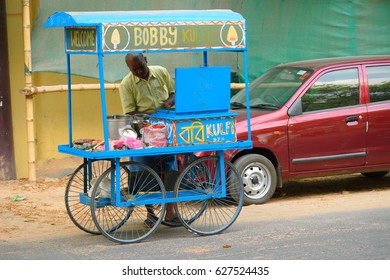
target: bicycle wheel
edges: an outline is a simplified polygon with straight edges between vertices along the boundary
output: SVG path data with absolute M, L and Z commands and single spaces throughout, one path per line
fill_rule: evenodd
M 165 198 L 165 190 L 161 180 L 155 172 L 149 167 L 143 164 L 135 162 L 122 162 L 121 167 L 120 177 L 116 179 L 115 172 L 115 166 L 108 169 L 99 177 L 91 194 L 91 208 L 92 218 L 96 226 L 105 237 L 112 241 L 119 243 L 133 243 L 141 241 L 154 232 L 161 221 L 165 212 L 166 204 L 158 204 L 158 198 Z M 118 179 L 119 181 L 120 203 L 133 202 L 130 206 L 116 206 L 115 202 L 117 187 L 113 193 L 111 191 L 113 183 L 115 187 Z M 154 213 L 152 227 L 145 226 L 145 222 L 148 221 L 148 213 L 151 209 Z M 125 168 L 126 172 L 121 171 Z
M 93 222 L 89 205 L 80 202 L 80 194 L 87 194 L 91 187 L 93 182 L 106 170 L 111 166 L 111 160 L 97 160 L 91 162 L 89 166 L 87 161 L 80 165 L 71 176 L 65 190 L 65 204 L 67 212 L 72 222 L 79 228 L 87 233 L 96 234 L 101 234 Z
M 241 179 L 238 173 L 234 167 L 230 162 L 225 161 L 224 170 L 224 174 L 226 181 L 226 196 L 221 196 L 223 190 L 221 182 L 221 175 L 219 163 L 219 158 L 215 156 L 210 156 L 197 159 L 189 165 L 180 175 L 175 184 L 174 197 L 181 197 L 201 195 L 206 195 L 205 199 L 202 199 L 176 203 L 176 211 L 180 220 L 187 229 L 195 234 L 204 235 L 210 235 L 219 233 L 231 226 L 238 216 L 242 208 L 243 202 L 243 187 Z

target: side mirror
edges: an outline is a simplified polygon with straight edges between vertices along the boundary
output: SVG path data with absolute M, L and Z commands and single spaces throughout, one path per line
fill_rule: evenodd
M 289 109 L 288 111 L 288 115 L 291 117 L 294 116 L 302 115 L 303 112 L 302 107 L 302 100 L 300 96 L 292 105 Z

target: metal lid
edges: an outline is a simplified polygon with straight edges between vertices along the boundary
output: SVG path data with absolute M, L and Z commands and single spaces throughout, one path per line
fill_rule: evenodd
M 136 139 L 137 139 L 138 135 L 136 131 L 130 126 L 126 126 L 122 128 L 119 131 L 120 136 L 123 137 L 130 137 Z

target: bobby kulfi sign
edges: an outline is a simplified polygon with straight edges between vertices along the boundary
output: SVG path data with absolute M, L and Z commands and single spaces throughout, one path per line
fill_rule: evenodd
M 140 50 L 179 49 L 216 48 L 245 48 L 244 23 L 240 22 L 232 22 L 230 21 L 225 23 L 221 22 L 215 23 L 210 22 L 206 23 L 192 23 L 188 24 L 184 23 L 167 24 L 159 23 L 159 25 L 147 24 L 143 23 L 142 25 L 112 24 L 103 25 L 102 46 L 104 52 L 117 52 L 129 50 Z M 76 51 L 97 52 L 97 29 L 94 27 L 90 28 L 82 27 L 71 27 L 66 28 L 67 44 L 67 51 Z
M 214 48 L 245 48 L 244 22 L 228 22 L 220 22 L 216 23 L 212 22 L 192 23 L 144 23 L 138 25 L 116 24 L 111 24 L 103 25 L 103 50 L 107 52 L 113 52 L 129 50 L 166 49 L 179 49 Z

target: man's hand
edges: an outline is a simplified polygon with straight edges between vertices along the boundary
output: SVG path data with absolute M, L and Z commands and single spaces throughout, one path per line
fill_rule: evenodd
M 169 98 L 161 103 L 161 108 L 169 108 L 173 106 L 175 102 L 174 103 L 175 99 L 175 94 L 173 93 L 171 94 L 170 94 Z

